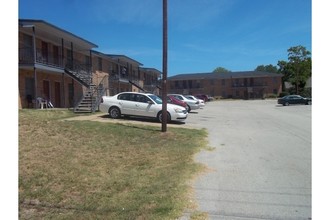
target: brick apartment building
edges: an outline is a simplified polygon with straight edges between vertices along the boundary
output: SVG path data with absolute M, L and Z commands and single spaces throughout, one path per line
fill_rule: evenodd
M 113 95 L 122 91 L 146 91 L 155 93 L 159 93 L 158 83 L 161 72 L 153 68 L 142 68 L 142 64 L 124 55 L 116 55 L 106 54 L 96 51 L 97 45 L 71 33 L 42 20 L 23 19 L 19 19 L 19 49 L 18 53 L 19 59 L 18 69 L 19 89 L 19 108 L 39 108 L 39 97 L 51 102 L 54 107 L 63 108 L 72 108 L 77 112 L 93 112 L 98 106 L 102 95 Z
M 215 97 L 245 99 L 257 99 L 264 98 L 270 95 L 274 95 L 278 96 L 282 89 L 281 74 L 255 71 L 246 71 L 242 72 L 213 73 L 204 73 L 182 74 L 174 76 L 168 78 L 168 89 L 169 93 L 192 94 L 206 94 Z

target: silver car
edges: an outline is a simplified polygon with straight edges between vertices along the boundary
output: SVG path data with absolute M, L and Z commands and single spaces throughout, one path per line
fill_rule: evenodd
M 160 123 L 162 120 L 162 100 L 157 96 L 153 94 L 149 94 L 133 92 L 123 92 L 113 96 L 103 96 L 101 102 L 99 106 L 100 111 L 109 114 L 111 118 L 119 118 L 123 115 L 128 116 L 134 116 L 152 118 L 156 118 Z M 183 107 L 176 105 L 171 104 L 167 104 L 167 121 L 183 121 L 187 118 L 188 114 L 187 110 Z
M 167 95 L 171 95 L 178 99 L 187 103 L 188 107 L 188 112 L 190 112 L 192 110 L 196 110 L 200 108 L 199 101 L 193 100 L 187 98 L 183 95 L 179 94 L 169 94 Z
M 204 100 L 196 98 L 195 96 L 191 95 L 185 95 L 186 98 L 192 100 L 199 101 L 199 104 L 200 108 L 204 108 L 205 107 L 205 103 Z

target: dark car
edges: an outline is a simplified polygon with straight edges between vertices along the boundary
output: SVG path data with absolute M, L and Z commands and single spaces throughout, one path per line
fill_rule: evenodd
M 173 104 L 179 105 L 187 109 L 188 109 L 187 103 L 178 99 L 171 95 L 168 95 L 167 98 L 167 102 Z
M 278 99 L 278 104 L 282 104 L 283 106 L 287 106 L 293 104 L 300 104 L 311 105 L 312 103 L 312 99 L 310 98 L 306 98 L 299 95 L 288 95 Z

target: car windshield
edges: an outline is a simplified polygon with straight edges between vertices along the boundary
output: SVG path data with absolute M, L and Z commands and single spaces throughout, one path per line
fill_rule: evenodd
M 148 95 L 150 98 L 158 104 L 162 104 L 162 99 L 155 95 Z

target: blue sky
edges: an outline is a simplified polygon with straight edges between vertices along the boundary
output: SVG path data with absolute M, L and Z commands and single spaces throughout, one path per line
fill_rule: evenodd
M 184 73 L 211 72 L 217 67 L 223 67 L 232 71 L 240 71 L 253 70 L 259 65 L 277 65 L 278 60 L 287 60 L 287 49 L 293 46 L 303 45 L 311 52 L 311 0 L 276 0 L 272 1 L 260 0 L 168 0 L 168 76 Z M 153 67 L 162 71 L 162 0 L 25 0 L 19 0 L 19 18 L 41 19 L 66 30 L 98 45 L 97 50 L 103 53 L 118 54 L 123 54 L 137 60 L 146 67 Z

